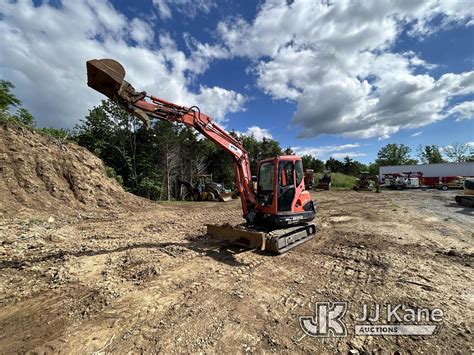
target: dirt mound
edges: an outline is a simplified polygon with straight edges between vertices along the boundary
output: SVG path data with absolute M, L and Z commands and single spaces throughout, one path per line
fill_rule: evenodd
M 102 161 L 84 148 L 77 145 L 44 135 L 29 129 L 2 124 L 0 128 L 0 173 L 2 177 L 0 184 L 0 193 L 2 197 L 0 212 L 2 216 L 15 215 L 21 212 L 30 210 L 49 212 L 53 214 L 65 213 L 69 211 L 86 210 L 93 208 L 109 208 L 129 202 L 135 203 L 142 199 L 125 192 L 115 179 L 107 177 Z

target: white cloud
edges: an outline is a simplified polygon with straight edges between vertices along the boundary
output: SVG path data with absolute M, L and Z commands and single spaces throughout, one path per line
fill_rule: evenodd
M 266 139 L 273 139 L 273 137 L 269 131 L 268 129 L 262 128 L 258 126 L 251 126 L 244 132 L 236 130 L 232 131 L 238 135 L 253 136 L 257 141 L 261 141 L 265 138 Z
M 428 1 L 424 4 L 423 13 L 422 11 L 423 16 L 415 16 L 416 20 L 409 34 L 413 36 L 419 35 L 426 36 L 438 31 L 446 29 L 464 22 L 468 26 L 474 25 L 473 16 L 474 18 L 474 7 L 469 5 L 469 1 Z M 442 15 L 441 22 L 435 26 L 430 23 L 433 18 L 438 15 Z
M 207 14 L 215 7 L 217 6 L 216 0 L 153 0 L 153 4 L 157 7 L 161 19 L 171 19 L 173 10 L 176 10 L 181 16 L 184 15 L 193 18 L 200 12 Z
M 422 131 L 419 131 L 414 133 L 410 136 L 413 137 L 420 136 L 422 133 Z
M 456 117 L 456 121 L 466 120 L 471 119 L 474 117 L 474 101 L 467 101 L 459 104 L 455 106 L 450 109 L 449 110 L 447 115 Z
M 273 138 L 268 129 L 257 127 L 259 126 L 250 126 L 245 133 L 245 135 L 249 136 L 253 135 L 256 140 L 261 141 L 263 140 L 263 138 L 269 139 L 273 139 Z
M 262 4 L 254 20 L 250 23 L 241 18 L 233 18 L 219 23 L 218 30 L 224 48 L 232 55 L 252 58 L 253 62 L 252 68 L 256 75 L 258 87 L 275 99 L 282 99 L 296 102 L 297 109 L 292 119 L 293 126 L 299 128 L 301 137 L 313 137 L 322 134 L 329 134 L 360 138 L 380 137 L 386 138 L 400 130 L 424 126 L 445 118 L 451 99 L 474 92 L 474 71 L 457 74 L 448 73 L 436 79 L 428 73 L 437 65 L 425 61 L 412 51 L 401 53 L 390 53 L 391 48 L 406 25 L 412 36 L 425 36 L 437 30 L 431 26 L 433 18 L 441 16 L 445 25 L 472 25 L 473 7 L 434 0 L 422 2 L 397 2 L 377 0 L 370 2 L 342 1 L 335 4 L 306 0 L 269 0 Z
M 84 0 L 80 1 L 64 1 L 58 8 L 46 3 L 36 7 L 30 1 L 2 2 L 0 13 L 0 41 L 1 45 L 0 68 L 3 79 L 11 81 L 16 85 L 15 93 L 41 124 L 59 127 L 71 127 L 87 114 L 88 109 L 100 102 L 104 97 L 87 86 L 85 60 L 96 58 L 114 58 L 123 64 L 127 71 L 127 80 L 137 88 L 176 103 L 189 106 L 196 104 L 204 111 L 218 121 L 223 121 L 227 113 L 241 110 L 246 97 L 234 91 L 216 87 L 200 86 L 196 93 L 188 88 L 196 76 L 203 73 L 208 67 L 210 58 L 196 50 L 189 58 L 179 50 L 171 37 L 163 33 L 158 39 L 160 47 L 152 47 L 153 33 L 146 22 L 136 19 L 130 21 L 106 0 Z
M 352 158 L 359 157 L 363 157 L 368 155 L 365 153 L 359 152 L 355 152 L 349 151 L 347 152 L 335 153 L 331 155 L 332 158 L 337 159 L 342 159 L 346 157 Z
M 193 52 L 198 52 L 203 58 L 214 59 L 227 59 L 231 57 L 231 53 L 228 49 L 217 44 L 212 45 L 207 43 L 201 43 L 190 34 L 188 33 L 184 33 L 183 36 L 185 42 L 188 49 Z
M 197 102 L 201 110 L 205 110 L 206 113 L 211 115 L 213 119 L 220 123 L 224 122 L 225 115 L 230 112 L 244 111 L 243 105 L 246 99 L 243 95 L 232 90 L 229 90 L 218 87 L 213 87 L 211 88 L 200 86 L 200 94 L 195 98 L 194 102 Z
M 154 33 L 150 25 L 143 21 L 135 17 L 131 22 L 131 27 L 130 34 L 131 38 L 139 44 L 145 44 L 152 43 L 154 39 Z
M 314 147 L 305 147 L 299 146 L 291 147 L 296 154 L 300 156 L 307 155 L 311 155 L 319 159 L 325 160 L 331 157 L 336 159 L 340 159 L 348 156 L 352 158 L 357 157 L 366 156 L 366 154 L 361 152 L 354 151 L 353 149 L 361 147 L 361 144 L 357 143 L 353 143 L 353 144 L 333 145 Z
M 157 8 L 161 19 L 168 19 L 172 17 L 172 15 L 170 7 L 168 5 L 166 0 L 153 0 L 153 3 Z

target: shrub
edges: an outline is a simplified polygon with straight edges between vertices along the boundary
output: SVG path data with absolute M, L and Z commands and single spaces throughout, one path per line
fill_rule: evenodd
M 122 176 L 116 174 L 115 170 L 111 167 L 107 166 L 105 166 L 105 170 L 106 174 L 109 178 L 114 178 L 122 187 L 123 185 L 123 180 Z
M 143 177 L 140 181 L 137 186 L 137 190 L 136 193 L 141 196 L 150 199 L 154 200 L 158 200 L 160 198 L 161 190 L 161 185 L 159 180 L 148 177 Z

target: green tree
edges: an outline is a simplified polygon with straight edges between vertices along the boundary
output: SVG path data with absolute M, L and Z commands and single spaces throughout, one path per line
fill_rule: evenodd
M 12 93 L 11 94 L 11 90 L 15 88 L 15 87 L 11 82 L 3 80 L 0 80 L 0 110 L 2 111 L 6 111 L 10 109 L 10 107 L 17 107 L 21 105 L 21 101 Z
M 137 194 L 141 196 L 145 197 L 149 199 L 156 200 L 160 199 L 161 193 L 162 193 L 162 189 L 159 182 L 160 179 L 154 176 L 145 176 L 138 182 L 137 189 Z
M 326 161 L 325 165 L 326 169 L 330 170 L 332 172 L 337 173 L 335 172 L 344 173 L 344 164 L 340 161 L 331 157 Z
M 132 192 L 136 192 L 139 179 L 137 167 L 138 166 L 137 155 L 137 136 L 139 131 L 143 129 L 141 124 L 137 123 L 134 117 L 121 107 L 109 100 L 105 100 L 98 106 L 93 108 L 85 118 L 75 129 L 75 140 L 81 145 L 87 148 L 102 159 L 106 165 L 114 169 L 118 175 L 122 176 L 124 181 L 124 186 Z
M 95 107 L 89 111 L 88 115 L 75 127 L 75 133 L 77 142 L 88 149 L 95 154 L 100 157 L 104 156 L 114 131 L 113 123 L 105 109 L 106 102 L 104 99 L 100 106 Z
M 36 122 L 34 118 L 29 111 L 24 108 L 20 107 L 22 108 L 19 108 L 14 116 L 19 123 L 26 126 L 34 127 L 36 126 Z
M 208 162 L 207 158 L 209 154 L 210 148 L 214 149 L 216 147 L 212 144 L 206 144 L 206 140 L 198 139 L 198 133 L 193 129 L 189 127 L 183 127 L 178 134 L 178 139 L 180 146 L 180 165 L 178 173 L 180 179 L 184 181 L 188 181 L 194 184 L 196 176 L 208 173 L 207 172 L 208 166 Z M 223 181 L 219 180 L 217 181 L 221 182 Z
M 315 172 L 323 172 L 324 170 L 324 162 L 320 160 L 309 154 L 306 154 L 301 157 L 304 169 L 311 169 Z
M 247 152 L 249 157 L 252 174 L 255 175 L 257 174 L 257 169 L 258 161 L 262 159 L 262 147 L 261 142 L 257 141 L 253 135 L 241 135 L 236 137 L 241 143 Z
M 259 149 L 258 160 L 261 160 L 270 158 L 284 154 L 280 146 L 279 142 L 275 141 L 275 140 L 263 138 L 264 139 L 260 142 L 259 143 Z
M 445 154 L 451 162 L 463 162 L 470 161 L 474 154 L 474 150 L 468 144 L 457 142 L 455 142 L 443 148 Z
M 168 122 L 158 121 L 155 126 L 155 131 L 156 145 L 158 156 L 158 166 L 162 176 L 162 186 L 160 199 L 170 200 L 174 194 L 176 178 L 179 174 L 180 158 L 180 153 L 179 126 Z
M 311 168 L 316 172 L 323 172 L 325 167 L 325 166 L 323 161 L 319 159 L 315 159 L 312 163 Z
M 356 176 L 361 172 L 363 171 L 367 171 L 368 169 L 367 165 L 353 159 L 348 156 L 346 156 L 343 160 L 343 173 L 347 175 Z
M 207 167 L 206 172 L 212 174 L 214 181 L 224 184 L 227 188 L 231 187 L 234 182 L 233 162 L 230 154 L 224 150 L 217 147 L 211 142 L 207 140 L 204 140 L 204 144 L 206 145 L 208 150 L 208 154 L 206 158 L 206 163 Z
M 367 172 L 368 170 L 370 174 L 374 175 L 378 175 L 379 173 L 379 167 L 380 167 L 378 163 L 374 162 L 372 163 L 370 163 L 367 167 Z
M 278 142 L 271 139 L 263 138 L 262 141 L 257 141 L 253 135 L 248 136 L 246 135 L 241 135 L 237 137 L 242 144 L 244 148 L 247 152 L 250 160 L 251 168 L 252 175 L 257 175 L 258 163 L 259 161 L 277 156 L 284 154 Z
M 10 91 L 16 87 L 10 82 L 4 80 L 0 80 L 0 117 L 1 121 L 13 122 L 25 126 L 34 127 L 36 124 L 34 117 L 30 114 L 28 110 L 22 107 L 21 106 L 21 101 Z M 16 113 L 11 113 L 11 108 L 17 108 Z
M 411 149 L 403 144 L 399 144 L 391 143 L 380 149 L 377 156 L 376 162 L 378 166 L 401 165 L 407 165 L 416 164 L 417 160 L 410 158 Z
M 417 149 L 417 153 L 419 158 L 422 163 L 427 164 L 443 163 L 445 161 L 442 157 L 440 149 L 437 145 L 427 145 L 425 146 L 419 145 Z

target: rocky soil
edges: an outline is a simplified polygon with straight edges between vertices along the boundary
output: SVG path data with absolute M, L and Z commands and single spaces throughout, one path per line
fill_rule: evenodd
M 84 148 L 72 143 L 35 132 L 31 129 L 2 124 L 0 128 L 0 194 L 2 201 L 0 208 L 0 217 L 21 216 L 29 217 L 34 212 L 37 216 L 41 211 L 43 217 L 56 214 L 61 215 L 67 214 L 79 216 L 81 212 L 85 213 L 96 210 L 108 210 L 125 206 L 129 208 L 141 204 L 143 200 L 125 192 L 114 179 L 107 177 L 102 161 Z
M 81 219 L 67 217 L 50 220 L 35 217 L 3 220 L 1 224 L 2 244 L 0 248 L 0 353 L 32 351 L 41 352 L 219 352 L 302 351 L 315 353 L 339 351 L 356 353 L 387 350 L 405 353 L 468 353 L 472 351 L 473 223 L 463 223 L 414 208 L 410 193 L 358 193 L 352 192 L 315 192 L 318 203 L 318 237 L 280 257 L 255 251 L 237 249 L 227 244 L 210 240 L 205 235 L 205 223 L 241 223 L 239 200 L 227 203 L 189 202 L 150 204 L 139 211 L 108 212 Z M 374 337 L 354 336 L 354 319 L 364 304 L 401 304 L 410 307 L 443 309 L 445 315 L 438 335 L 409 337 L 396 336 Z M 298 324 L 298 316 L 314 314 L 314 303 L 320 301 L 349 301 L 349 310 L 345 320 L 349 334 L 344 338 L 313 338 L 305 335 Z

